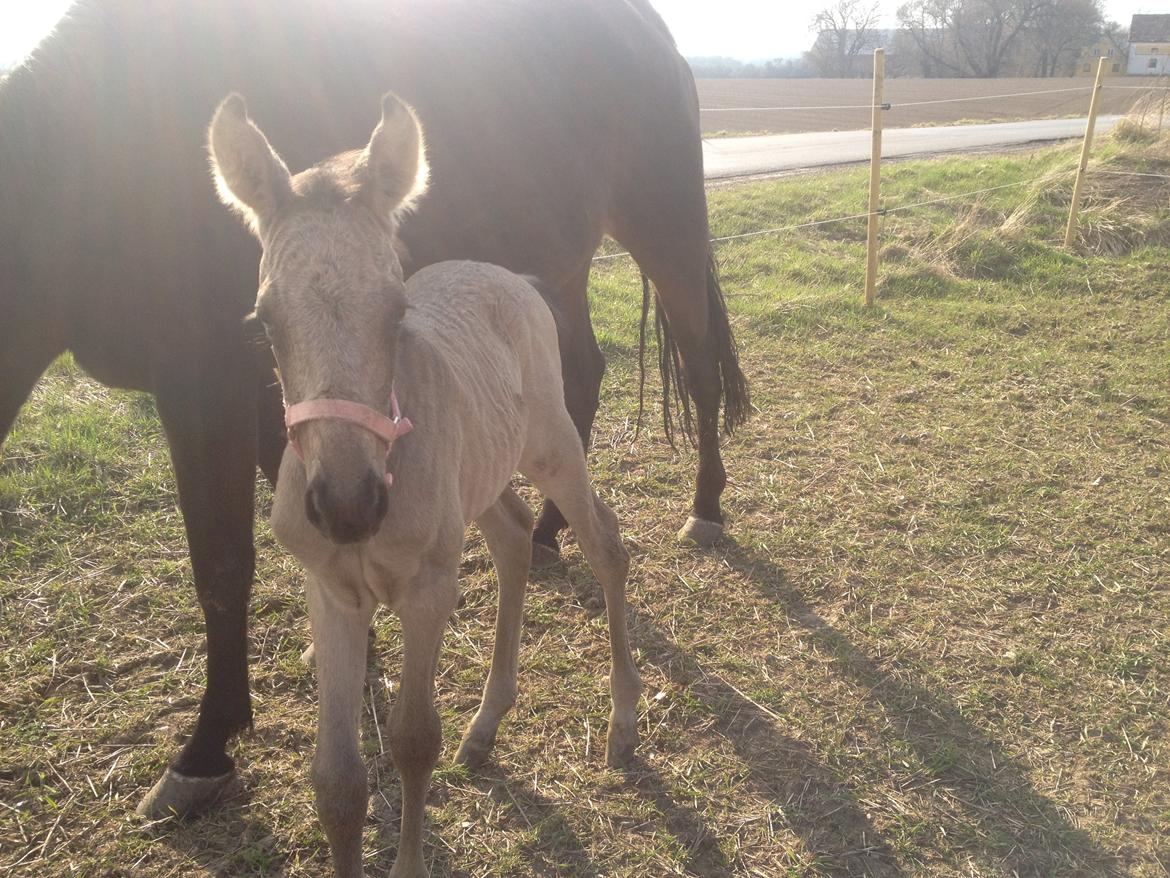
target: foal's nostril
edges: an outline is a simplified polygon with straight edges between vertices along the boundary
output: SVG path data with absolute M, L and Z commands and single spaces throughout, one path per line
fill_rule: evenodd
M 388 510 L 388 488 L 384 477 L 379 477 L 370 472 L 365 479 L 368 489 L 372 491 L 372 520 L 375 527 L 382 521 Z
M 315 479 L 308 487 L 305 494 L 305 507 L 306 515 L 311 524 L 319 529 L 323 529 L 323 519 L 321 501 L 321 495 L 324 490 L 324 485 L 319 479 Z
M 306 515 L 309 521 L 328 538 L 337 543 L 353 543 L 368 539 L 376 530 L 388 510 L 388 491 L 384 479 L 371 471 L 363 476 L 349 496 L 339 493 L 324 479 L 319 476 L 312 480 L 306 491 L 305 500 Z

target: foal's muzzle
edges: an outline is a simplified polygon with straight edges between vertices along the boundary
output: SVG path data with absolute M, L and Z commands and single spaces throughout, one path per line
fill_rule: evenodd
M 385 444 L 387 469 L 381 474 L 366 472 L 346 489 L 340 490 L 336 481 L 332 482 L 319 471 L 310 481 L 305 496 L 306 515 L 310 522 L 335 543 L 350 544 L 369 539 L 376 531 L 388 509 L 388 493 L 394 479 L 388 468 L 390 453 L 396 440 L 414 429 L 409 419 L 402 417 L 396 395 L 392 390 L 390 400 L 391 418 L 360 403 L 338 399 L 315 399 L 286 407 L 286 423 L 290 445 L 301 460 L 305 460 L 296 432 L 297 425 L 316 420 L 328 420 L 352 423 L 371 433 Z
M 311 480 L 305 493 L 305 510 L 309 521 L 329 539 L 338 544 L 351 544 L 365 541 L 374 535 L 388 510 L 388 490 L 385 479 L 370 470 L 350 491 L 339 491 L 337 486 L 319 474 Z

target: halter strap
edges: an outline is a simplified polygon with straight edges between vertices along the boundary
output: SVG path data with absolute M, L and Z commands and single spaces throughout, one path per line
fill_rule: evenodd
M 402 417 L 396 395 L 392 390 L 390 400 L 392 418 L 385 415 L 368 406 L 348 400 L 323 398 L 305 401 L 286 407 L 285 420 L 289 443 L 300 460 L 305 461 L 295 429 L 300 424 L 315 420 L 338 420 L 355 424 L 372 433 L 387 444 L 387 463 L 394 441 L 412 431 L 413 426 L 410 420 Z M 393 484 L 393 475 L 387 470 L 384 477 L 388 488 Z

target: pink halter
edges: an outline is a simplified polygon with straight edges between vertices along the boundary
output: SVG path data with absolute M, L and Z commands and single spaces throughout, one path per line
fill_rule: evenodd
M 413 426 L 410 420 L 402 417 L 396 396 L 392 389 L 390 400 L 392 418 L 360 403 L 338 399 L 316 399 L 286 406 L 285 422 L 290 446 L 303 462 L 304 456 L 294 429 L 299 424 L 314 420 L 338 420 L 351 422 L 369 431 L 387 444 L 387 462 L 395 440 L 412 431 Z M 388 488 L 393 485 L 393 475 L 387 470 L 385 474 L 385 481 Z

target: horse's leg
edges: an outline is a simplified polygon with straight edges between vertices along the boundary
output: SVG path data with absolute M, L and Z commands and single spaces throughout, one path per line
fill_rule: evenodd
M 629 169 L 631 185 L 617 187 L 610 223 L 615 236 L 629 251 L 655 287 L 673 341 L 681 358 L 686 387 L 696 406 L 699 464 L 691 516 L 678 536 L 685 541 L 707 546 L 722 536 L 724 520 L 719 500 L 727 482 L 719 443 L 719 410 L 722 401 L 728 430 L 745 420 L 750 405 L 746 381 L 738 365 L 738 357 L 710 248 L 697 113 L 686 103 L 659 109 L 659 115 L 646 125 L 656 136 Z
M 688 392 L 695 406 L 699 464 L 691 513 L 678 535 L 681 541 L 707 547 L 723 536 L 724 522 L 720 501 L 727 479 L 721 455 L 719 422 L 720 404 L 724 389 L 717 338 L 712 329 L 712 322 L 725 316 L 707 314 L 709 285 L 718 283 L 706 268 L 690 264 L 684 276 L 675 265 L 660 265 L 648 258 L 643 268 L 655 286 L 674 341 L 681 357 Z
M 442 637 L 449 617 L 457 604 L 457 555 L 450 566 L 425 566 L 412 593 L 395 608 L 401 620 L 404 654 L 400 690 L 387 724 L 388 737 L 392 756 L 400 775 L 402 790 L 401 838 L 390 878 L 424 878 L 428 875 L 423 856 L 423 837 L 426 796 L 433 770 L 441 749 L 441 721 L 434 704 L 434 680 Z
M 578 433 L 583 448 L 588 449 L 592 427 L 599 404 L 600 389 L 605 367 L 605 359 L 596 341 L 590 319 L 587 296 L 587 287 L 590 265 L 588 263 L 570 282 L 556 292 L 554 304 L 562 366 L 566 406 Z M 559 559 L 558 533 L 566 527 L 566 520 L 553 502 L 546 498 L 533 535 L 533 566 L 540 568 L 552 565 Z
M 567 423 L 562 427 L 552 426 L 540 450 L 526 454 L 521 470 L 545 496 L 553 500 L 563 512 L 604 592 L 611 647 L 611 665 L 610 682 L 612 705 L 607 741 L 607 764 L 615 768 L 625 764 L 632 758 L 638 740 L 636 709 L 642 690 L 641 680 L 629 647 L 625 585 L 628 573 L 629 557 L 622 542 L 615 513 L 592 490 L 583 453 L 570 446 L 571 429 Z
M 229 363 L 218 369 L 185 371 L 190 380 L 167 384 L 156 389 L 159 413 L 168 438 L 188 540 L 195 585 L 205 621 L 208 659 L 207 683 L 194 732 L 176 760 L 139 805 L 139 813 L 150 818 L 192 814 L 214 804 L 234 775 L 234 762 L 224 751 L 229 737 L 251 725 L 252 717 L 248 682 L 247 647 L 247 610 L 254 569 L 252 525 L 256 459 L 256 401 L 253 383 L 239 381 Z
M 362 832 L 367 811 L 367 773 L 359 752 L 359 722 L 366 668 L 367 632 L 375 607 L 374 601 L 362 590 L 347 591 L 340 598 L 334 589 L 310 576 L 306 585 L 310 619 L 316 651 L 319 703 L 317 743 L 312 763 L 312 775 L 318 815 L 329 841 L 335 872 L 338 878 L 357 878 L 362 875 Z
M 509 486 L 494 505 L 476 520 L 485 537 L 495 565 L 499 586 L 495 642 L 491 667 L 479 709 L 464 736 L 455 761 L 474 767 L 482 763 L 493 746 L 500 721 L 514 703 L 517 695 L 517 676 L 524 596 L 532 554 L 532 512 Z
M 9 324 L 0 340 L 0 447 L 4 443 L 15 421 L 19 411 L 44 371 L 64 350 L 52 334 L 32 327 Z

